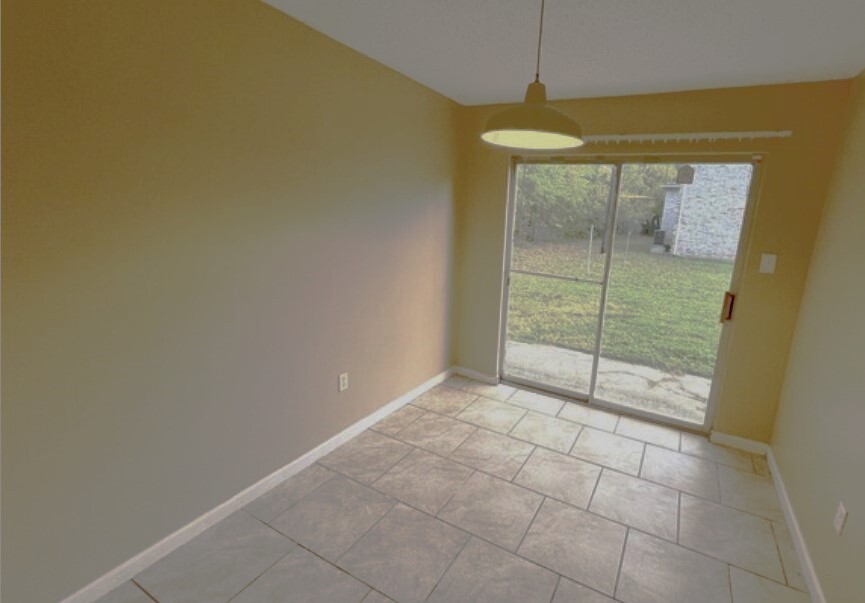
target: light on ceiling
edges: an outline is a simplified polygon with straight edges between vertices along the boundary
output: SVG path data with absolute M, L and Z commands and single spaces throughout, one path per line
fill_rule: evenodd
M 544 9 L 544 0 L 541 0 L 541 11 L 535 81 L 529 84 L 523 103 L 494 115 L 488 120 L 481 136 L 482 140 L 494 146 L 527 150 L 559 150 L 579 147 L 584 143 L 579 125 L 570 117 L 548 105 L 545 87 L 539 79 Z

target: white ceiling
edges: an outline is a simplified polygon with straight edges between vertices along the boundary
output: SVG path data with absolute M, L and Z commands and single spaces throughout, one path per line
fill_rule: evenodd
M 865 0 L 547 0 L 541 75 L 551 98 L 574 98 L 849 78 L 865 68 Z M 461 103 L 476 104 L 521 100 L 526 85 L 533 79 L 540 0 L 264 0 L 271 5 L 352 48 Z

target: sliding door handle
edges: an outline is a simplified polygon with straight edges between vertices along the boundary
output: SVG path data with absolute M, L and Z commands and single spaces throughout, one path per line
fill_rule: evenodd
M 731 321 L 733 317 L 733 309 L 736 295 L 729 291 L 725 292 L 721 311 L 720 322 L 723 323 Z

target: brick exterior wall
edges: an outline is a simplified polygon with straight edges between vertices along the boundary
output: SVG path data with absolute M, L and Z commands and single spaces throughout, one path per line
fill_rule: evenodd
M 665 243 L 674 255 L 727 260 L 735 259 L 753 169 L 750 164 L 696 164 L 693 184 L 667 186 L 661 224 L 661 228 L 666 231 Z

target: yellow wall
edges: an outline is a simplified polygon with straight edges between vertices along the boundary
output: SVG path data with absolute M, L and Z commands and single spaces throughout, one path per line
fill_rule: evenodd
M 749 253 L 730 334 L 729 354 L 714 429 L 763 442 L 769 439 L 785 367 L 787 354 L 828 181 L 836 154 L 850 81 L 831 82 L 566 101 L 556 105 L 579 120 L 586 134 L 655 133 L 705 131 L 793 130 L 794 136 L 789 139 L 693 144 L 587 146 L 573 154 L 594 156 L 600 153 L 721 152 L 765 152 L 761 194 L 748 244 Z M 496 375 L 504 245 L 508 154 L 483 146 L 477 137 L 487 117 L 501 106 L 480 106 L 460 111 L 460 158 L 457 257 L 457 364 L 491 375 Z M 760 252 L 778 253 L 777 273 L 769 275 L 758 274 Z
M 865 446 L 862 435 L 865 422 L 865 269 L 862 252 L 865 229 L 865 72 L 856 80 L 851 112 L 816 246 L 803 298 L 771 446 L 828 602 L 840 603 L 865 601 L 865 587 L 861 575 L 865 545 Z M 850 514 L 842 536 L 835 534 L 832 522 L 838 502 L 843 500 Z
M 261 3 L 244 0 L 92 0 L 85 2 L 19 0 L 3 2 L 3 168 L 2 600 L 14 603 L 57 601 L 450 365 L 449 304 L 453 251 L 454 103 L 322 36 Z M 335 382 L 340 371 L 351 372 L 351 389 L 338 396 Z

